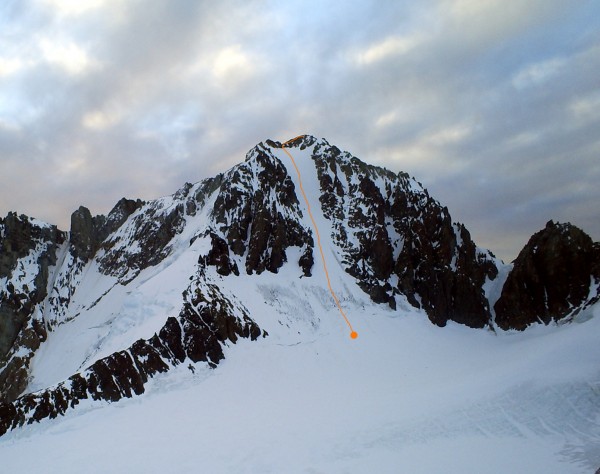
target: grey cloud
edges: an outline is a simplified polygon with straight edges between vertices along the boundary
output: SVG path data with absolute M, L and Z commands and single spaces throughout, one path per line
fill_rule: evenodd
M 182 185 L 222 171 L 242 160 L 246 151 L 259 141 L 312 132 L 368 161 L 413 174 L 472 231 L 477 243 L 511 259 L 529 236 L 550 218 L 572 221 L 599 239 L 600 223 L 593 203 L 598 202 L 598 130 L 600 95 L 597 84 L 600 38 L 591 19 L 600 13 L 592 2 L 570 6 L 558 1 L 528 0 L 520 3 L 459 1 L 395 2 L 172 1 L 140 2 L 134 0 L 106 6 L 78 16 L 64 17 L 37 3 L 10 2 L 1 16 L 10 18 L 10 29 L 0 33 L 0 44 L 6 53 L 19 54 L 29 62 L 19 71 L 3 75 L 0 53 L 0 97 L 11 98 L 0 104 L 0 169 L 4 180 L 0 195 L 0 213 L 15 209 L 67 226 L 70 211 L 83 203 L 96 212 L 107 212 L 121 196 L 150 198 L 172 192 Z M 44 60 L 39 44 L 44 37 L 78 45 L 89 57 L 89 63 L 80 75 L 68 71 L 65 64 Z

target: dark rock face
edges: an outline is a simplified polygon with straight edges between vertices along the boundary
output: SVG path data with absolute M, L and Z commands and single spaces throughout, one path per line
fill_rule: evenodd
M 583 303 L 589 295 L 591 282 L 600 283 L 600 258 L 599 245 L 594 243 L 590 237 L 572 224 L 560 224 L 549 221 L 544 229 L 534 235 L 519 254 L 503 288 L 501 296 L 495 305 L 497 325 L 504 329 L 517 329 L 522 330 L 532 323 L 540 321 L 546 324 L 564 318 Z
M 204 266 L 206 265 L 210 265 L 214 266 L 218 274 L 225 276 L 232 274 L 239 276 L 239 270 L 237 264 L 232 260 L 229 247 L 226 241 L 213 232 L 208 232 L 211 240 L 211 248 L 206 256 L 207 257 L 200 256 L 199 263 Z
M 448 210 L 432 199 L 423 187 L 404 173 L 396 174 L 382 168 L 368 165 L 322 140 L 306 136 L 286 144 L 292 150 L 296 147 L 302 149 L 315 145 L 312 157 L 316 166 L 321 189 L 320 201 L 324 216 L 332 222 L 334 229 L 333 239 L 343 252 L 343 263 L 347 272 L 357 278 L 359 286 L 375 301 L 395 307 L 395 295 L 404 294 L 414 306 L 424 308 L 434 324 L 444 326 L 449 319 L 473 327 L 483 327 L 490 322 L 491 315 L 488 302 L 482 288 L 487 278 L 494 280 L 498 273 L 493 255 L 477 249 L 464 226 L 452 223 Z M 271 146 L 281 146 L 271 141 Z
M 54 226 L 43 225 L 27 217 L 9 213 L 5 219 L 0 219 L 0 278 L 7 278 L 8 282 L 5 288 L 0 288 L 0 401 L 11 401 L 21 394 L 27 385 L 29 364 L 34 352 L 47 337 L 45 325 L 35 311 L 36 306 L 46 298 L 49 274 L 49 268 L 56 263 L 56 248 L 65 241 L 65 235 Z
M 299 262 L 305 276 L 310 276 L 313 262 L 312 251 L 314 245 L 311 231 L 303 227 L 299 222 L 302 216 L 294 185 L 282 163 L 269 152 L 268 148 L 259 145 L 248 154 L 246 161 L 229 172 L 220 186 L 212 213 L 217 228 L 216 233 L 220 234 L 234 255 L 245 258 L 246 274 L 259 274 L 265 271 L 276 273 L 287 260 L 286 249 L 292 246 L 304 248 L 303 254 Z M 225 255 L 225 250 L 220 240 L 213 238 L 213 246 L 212 255 Z
M 25 395 L 10 403 L 0 403 L 0 435 L 17 427 L 47 418 L 54 418 L 79 404 L 84 399 L 115 401 L 144 393 L 146 384 L 150 378 L 188 360 L 192 362 L 206 362 L 214 368 L 224 357 L 221 343 L 228 341 L 234 343 L 241 337 L 253 340 L 266 335 L 250 318 L 245 311 L 226 298 L 215 285 L 191 286 L 184 295 L 185 304 L 177 318 L 169 317 L 160 331 L 148 340 L 140 339 L 127 349 L 97 361 L 82 373 L 73 374 L 67 381 L 45 390 Z
M 100 235 L 100 230 L 104 221 L 103 216 L 94 218 L 91 215 L 90 210 L 82 206 L 71 215 L 71 221 L 70 250 L 74 257 L 76 257 L 86 262 L 93 257 L 99 245 Z

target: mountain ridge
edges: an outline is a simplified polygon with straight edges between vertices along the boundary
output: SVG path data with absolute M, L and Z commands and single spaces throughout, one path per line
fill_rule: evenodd
M 143 383 L 155 373 L 190 360 L 216 366 L 222 355 L 221 347 L 243 337 L 253 339 L 269 334 L 244 308 L 244 296 L 221 293 L 221 279 L 279 273 L 287 264 L 296 278 L 319 278 L 319 268 L 315 264 L 313 231 L 297 193 L 297 182 L 288 169 L 281 143 L 267 139 L 249 151 L 244 162 L 217 176 L 184 186 L 172 195 L 150 201 L 121 199 L 107 216 L 94 216 L 82 206 L 72 214 L 70 233 L 13 212 L 0 221 L 0 337 L 0 396 L 0 420 L 4 430 L 61 413 L 84 398 L 112 400 L 143 393 Z M 523 329 L 540 319 L 544 323 L 572 319 L 599 300 L 600 278 L 598 245 L 569 223 L 557 234 L 553 223 L 540 232 L 536 252 L 547 257 L 520 265 L 530 252 L 523 251 L 512 266 L 503 264 L 488 251 L 477 247 L 464 225 L 452 221 L 449 210 L 434 199 L 413 177 L 367 164 L 323 140 L 304 135 L 285 144 L 291 153 L 302 155 L 300 161 L 317 217 L 327 230 L 328 250 L 338 265 L 372 301 L 402 312 L 407 304 L 423 311 L 437 327 L 453 321 L 475 328 Z M 517 289 L 538 284 L 543 295 L 549 284 L 536 277 L 557 261 L 571 261 L 581 245 L 590 263 L 572 280 L 573 289 L 555 311 L 537 315 L 545 307 L 521 308 L 514 301 L 528 296 Z M 82 328 L 88 340 L 54 342 L 67 327 Z M 57 361 L 69 352 L 71 358 L 61 372 L 43 360 L 49 351 Z M 153 280 L 164 280 L 169 271 L 178 283 L 154 289 Z M 143 301 L 150 293 L 157 307 L 144 309 Z M 148 368 L 142 363 L 152 353 L 161 356 Z M 134 328 L 139 325 L 146 331 L 141 339 Z M 96 325 L 84 324 L 82 314 Z M 137 314 L 146 309 L 151 316 Z

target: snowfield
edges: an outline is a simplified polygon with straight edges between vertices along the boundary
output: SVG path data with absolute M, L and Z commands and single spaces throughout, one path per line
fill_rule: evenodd
M 214 371 L 201 364 L 192 369 L 184 365 L 154 379 L 146 395 L 112 404 L 91 401 L 63 417 L 15 430 L 0 438 L 0 456 L 4 472 L 19 473 L 109 472 L 324 473 L 440 473 L 589 473 L 600 467 L 600 345 L 596 342 L 600 326 L 599 307 L 581 323 L 547 327 L 533 327 L 523 333 L 495 333 L 451 324 L 442 329 L 432 325 L 423 313 L 407 308 L 397 313 L 374 304 L 358 292 L 340 292 L 360 337 L 351 341 L 331 299 L 312 279 L 297 279 L 292 286 L 280 286 L 284 275 L 263 275 L 259 277 L 225 278 L 221 283 L 249 303 L 249 309 L 270 336 L 255 342 L 243 340 L 226 349 L 226 358 Z

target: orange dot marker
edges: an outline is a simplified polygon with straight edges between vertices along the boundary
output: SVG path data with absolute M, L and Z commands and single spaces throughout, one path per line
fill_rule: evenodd
M 293 157 L 286 148 L 287 144 L 299 138 L 303 137 L 303 135 L 291 139 L 282 144 L 282 148 L 291 160 L 298 176 L 298 180 L 301 192 L 306 204 L 309 216 L 316 234 L 317 242 L 320 252 L 323 266 L 329 290 L 337 306 L 340 313 L 344 319 L 350 330 L 350 335 L 351 339 L 357 339 L 358 333 L 353 328 L 349 320 L 341 306 L 340 302 L 333 289 L 331 283 L 323 250 L 320 239 L 320 234 L 315 220 L 313 216 L 308 198 L 304 190 L 300 171 Z

